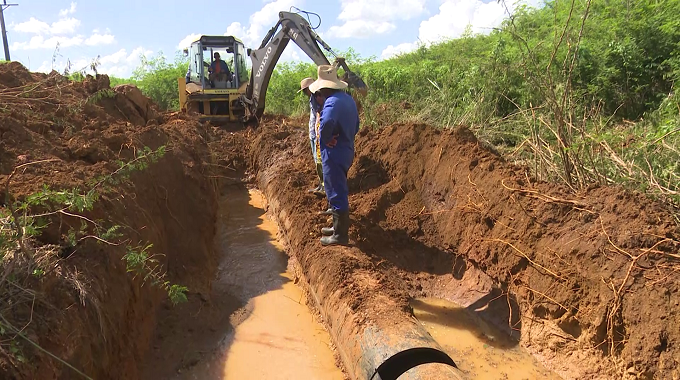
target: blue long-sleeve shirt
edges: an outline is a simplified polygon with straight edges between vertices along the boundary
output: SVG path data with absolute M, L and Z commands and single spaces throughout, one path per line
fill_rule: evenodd
M 309 136 L 310 140 L 316 139 L 316 132 L 317 112 L 321 112 L 321 107 L 316 101 L 312 93 L 309 100 L 310 107 L 309 132 Z
M 219 65 L 219 72 L 224 73 L 230 74 L 230 71 L 225 61 L 220 59 L 221 60 L 216 60 L 211 63 L 209 70 L 210 73 L 216 72 L 216 66 Z
M 320 142 L 322 153 L 326 152 L 328 156 L 338 160 L 353 160 L 355 135 L 358 133 L 360 121 L 356 104 L 353 98 L 347 93 L 343 91 L 337 91 L 326 99 L 321 113 L 320 130 Z M 337 134 L 337 144 L 332 148 L 325 145 Z

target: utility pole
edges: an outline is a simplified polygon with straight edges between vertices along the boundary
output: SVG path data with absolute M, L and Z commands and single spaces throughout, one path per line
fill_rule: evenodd
M 15 6 L 19 4 L 7 4 L 7 0 L 3 0 L 3 4 L 0 4 L 0 27 L 2 35 L 5 58 L 6 61 L 10 61 L 10 56 L 7 35 L 4 18 L 4 11 L 11 6 Z

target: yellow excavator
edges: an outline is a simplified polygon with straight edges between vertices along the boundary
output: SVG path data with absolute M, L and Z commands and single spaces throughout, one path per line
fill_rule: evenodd
M 232 36 L 202 36 L 192 43 L 183 53 L 189 58 L 189 67 L 185 78 L 178 78 L 180 108 L 183 112 L 198 113 L 201 120 L 215 123 L 228 122 L 258 122 L 264 111 L 267 88 L 275 66 L 290 40 L 296 43 L 312 60 L 317 66 L 331 64 L 321 48 L 330 53 L 335 59 L 333 65 L 344 70 L 343 79 L 352 91 L 365 95 L 368 88 L 363 80 L 349 69 L 344 59 L 336 54 L 317 34 L 306 19 L 296 12 L 280 12 L 278 22 L 268 32 L 257 50 L 246 49 L 242 41 Z

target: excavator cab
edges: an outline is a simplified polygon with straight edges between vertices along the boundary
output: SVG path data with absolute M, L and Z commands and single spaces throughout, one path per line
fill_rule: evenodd
M 179 91 L 180 109 L 184 112 L 198 113 L 201 120 L 220 123 L 226 121 L 236 122 L 243 118 L 245 110 L 239 99 L 245 92 L 250 74 L 249 60 L 243 42 L 232 36 L 208 36 L 204 35 L 192 43 L 189 48 L 184 50 L 184 54 L 189 58 L 189 62 L 186 77 L 178 79 Z

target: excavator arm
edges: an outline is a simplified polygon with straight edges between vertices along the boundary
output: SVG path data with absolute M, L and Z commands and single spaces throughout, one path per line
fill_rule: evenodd
M 269 30 L 258 49 L 248 52 L 252 62 L 252 70 L 249 83 L 246 89 L 246 93 L 241 97 L 241 101 L 246 109 L 246 119 L 260 118 L 264 111 L 267 88 L 275 66 L 290 40 L 296 43 L 312 60 L 317 65 L 331 65 L 321 49 L 321 46 L 335 57 L 334 66 L 342 67 L 345 73 L 343 78 L 349 86 L 365 94 L 367 87 L 363 80 L 351 71 L 346 64 L 344 58 L 338 57 L 311 27 L 307 20 L 298 14 L 289 12 L 280 12 L 277 24 Z

